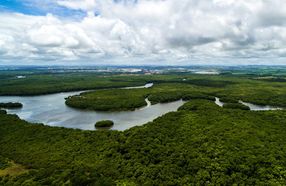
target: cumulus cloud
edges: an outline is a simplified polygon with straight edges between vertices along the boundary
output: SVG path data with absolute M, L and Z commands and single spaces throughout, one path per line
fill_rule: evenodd
M 5 59 L 11 59 L 20 58 L 27 61 L 36 59 L 62 61 L 96 61 L 103 58 L 114 59 L 126 59 L 135 57 L 143 59 L 167 59 L 177 61 L 199 58 L 203 59 L 240 58 L 280 58 L 286 56 L 286 8 L 286 1 L 280 0 L 185 0 L 178 1 L 174 0 L 52 0 L 54 5 L 72 10 L 78 10 L 86 12 L 86 16 L 79 20 L 67 17 L 60 17 L 50 14 L 43 16 L 32 16 L 15 13 L 0 13 L 0 58 Z

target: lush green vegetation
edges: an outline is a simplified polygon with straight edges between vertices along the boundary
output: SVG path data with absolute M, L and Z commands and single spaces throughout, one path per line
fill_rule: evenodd
M 147 76 L 133 76 L 134 80 L 148 82 L 155 82 L 155 84 L 152 88 L 144 90 L 104 90 L 86 93 L 81 96 L 70 97 L 67 101 L 67 105 L 77 108 L 96 110 L 134 110 L 134 109 L 145 105 L 144 100 L 147 96 L 152 104 L 174 101 L 181 99 L 188 100 L 201 98 L 213 100 L 215 96 L 221 98 L 221 101 L 228 103 L 236 103 L 240 100 L 261 105 L 268 105 L 286 107 L 286 88 L 283 82 L 273 82 L 263 81 L 259 79 L 255 79 L 254 76 L 216 75 L 190 75 L 185 74 L 181 75 L 169 75 Z M 124 81 L 124 76 L 120 79 Z
M 223 106 L 223 108 L 236 109 L 246 110 L 250 110 L 251 109 L 247 106 L 240 103 L 225 103 Z
M 193 100 L 189 102 L 188 102 L 179 108 L 178 111 L 206 111 L 206 112 L 210 109 L 214 109 L 216 110 L 221 108 L 219 106 L 214 104 L 215 103 L 208 101 L 210 100 L 196 99 L 198 100 Z
M 230 81 L 220 80 L 204 79 L 188 79 L 186 82 L 186 83 L 195 85 L 200 86 L 212 87 L 221 88 L 225 87 L 234 83 L 235 82 Z
M 220 108 L 211 101 L 197 99 L 187 103 L 176 112 L 170 113 L 157 119 L 153 122 L 123 132 L 113 131 L 84 131 L 30 124 L 17 118 L 18 116 L 1 114 L 0 119 L 0 144 L 1 148 L 0 155 L 24 167 L 28 172 L 15 176 L 0 177 L 0 185 L 64 185 L 167 185 L 230 185 L 234 184 L 241 185 L 286 185 L 286 151 L 285 147 L 286 123 L 286 111 L 278 111 L 256 112 Z
M 175 90 L 172 91 L 160 92 L 153 91 L 153 93 L 151 92 L 148 98 L 151 102 L 152 104 L 161 103 L 170 102 L 182 99 L 185 101 L 191 100 L 194 99 L 205 99 L 214 101 L 216 97 L 212 96 L 211 96 L 201 92 L 197 92 L 191 89 L 194 89 L 190 87 L 189 87 L 182 89 L 180 85 L 179 84 L 175 84 Z M 189 90 L 187 89 L 190 88 Z
M 24 106 L 20 103 L 17 103 L 10 102 L 6 103 L 0 103 L 0 108 L 6 108 L 10 109 L 17 108 L 21 108 Z
M 100 90 L 93 92 L 88 92 L 80 94 L 80 95 L 68 97 L 66 100 L 66 104 L 69 106 L 82 109 L 85 109 L 101 111 L 114 111 L 129 110 L 133 110 L 137 108 L 142 107 L 146 105 L 145 99 L 146 95 L 144 91 L 145 90 L 133 89 L 112 89 L 108 90 Z
M 134 78 L 130 75 L 125 75 L 125 79 L 120 76 L 112 75 L 107 76 L 98 74 L 90 73 L 79 73 L 57 74 L 43 74 L 27 74 L 25 79 L 17 79 L 8 75 L 0 77 L 0 95 L 32 95 L 47 94 L 59 92 L 75 91 L 80 90 L 96 89 L 113 88 L 144 85 L 147 80 Z
M 182 92 L 172 91 L 167 91 L 165 92 L 157 92 L 153 93 L 148 97 L 149 101 L 153 104 L 158 103 L 164 103 L 178 100 L 182 98 L 183 94 Z
M 234 99 L 235 98 L 225 97 L 221 97 L 219 98 L 221 102 L 228 103 L 238 103 L 238 100 Z
M 153 82 L 157 85 L 165 85 L 155 91 L 153 97 L 153 102 L 165 102 L 177 99 L 189 92 L 193 93 L 226 98 L 238 101 L 242 100 L 246 102 L 251 102 L 256 104 L 286 107 L 286 89 L 284 79 L 285 71 L 281 68 L 267 68 L 263 69 L 249 68 L 244 71 L 235 69 L 228 70 L 232 73 L 222 73 L 222 75 L 198 75 L 185 73 L 181 74 L 149 75 L 128 74 L 118 75 L 119 74 L 85 73 L 75 72 L 71 73 L 25 72 L 1 72 L 0 79 L 0 95 L 34 95 L 68 91 L 95 89 L 114 88 L 130 86 L 136 86 L 143 85 L 148 82 Z M 15 78 L 16 74 L 26 75 L 26 78 L 22 79 Z M 161 91 L 164 98 L 158 98 Z M 172 95 L 166 95 L 168 91 Z M 226 70 L 222 72 L 228 72 Z
M 18 176 L 22 174 L 28 173 L 28 170 L 26 168 L 19 164 L 17 164 L 12 161 L 7 163 L 6 168 L 5 166 L 2 170 L 0 167 L 0 177 L 13 177 Z
M 8 159 L 1 156 L 0 157 L 0 170 L 2 170 L 10 166 L 9 165 Z
M 0 114 L 5 114 L 8 113 L 4 110 L 1 110 L 0 108 Z
M 100 90 L 86 93 L 68 98 L 65 102 L 70 106 L 84 109 L 101 110 L 131 110 L 146 105 L 144 99 L 148 97 L 152 104 L 173 101 L 181 99 L 188 101 L 176 112 L 169 113 L 143 126 L 132 128 L 122 132 L 109 130 L 85 131 L 45 126 L 41 124 L 32 124 L 0 110 L 0 185 L 286 185 L 286 110 L 253 112 L 237 102 L 241 100 L 262 105 L 269 105 L 286 107 L 286 97 L 285 77 L 261 77 L 250 70 L 247 75 L 226 73 L 222 75 L 192 75 L 188 74 L 144 75 L 113 75 L 86 73 L 54 74 L 25 74 L 25 79 L 14 79 L 7 74 L 0 74 L 0 95 L 25 95 L 87 89 L 99 89 L 117 87 L 142 85 L 148 82 L 155 82 L 154 87 L 147 89 L 122 89 Z M 213 103 L 215 96 L 226 102 L 223 109 Z M 264 74 L 268 74 L 270 70 L 265 69 Z
M 114 122 L 110 120 L 104 120 L 96 122 L 95 127 L 98 128 L 109 128 L 113 126 L 114 124 Z
M 215 101 L 215 96 L 212 96 L 205 94 L 193 92 L 192 93 L 188 93 L 183 95 L 182 99 L 186 101 L 188 100 L 197 99 L 204 99 L 212 101 Z
M 179 83 L 161 83 L 151 88 L 145 89 L 121 89 L 101 90 L 83 93 L 79 95 L 68 97 L 66 100 L 66 105 L 77 108 L 101 111 L 110 111 L 133 110 L 146 105 L 145 99 L 147 98 L 153 104 L 160 103 L 164 103 L 178 100 L 183 99 L 183 100 L 198 99 L 204 99 L 215 100 L 215 97 L 210 95 L 206 94 L 204 90 L 199 91 L 197 88 L 191 85 Z

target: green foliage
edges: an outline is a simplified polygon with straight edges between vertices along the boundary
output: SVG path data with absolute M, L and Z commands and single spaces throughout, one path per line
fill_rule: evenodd
M 25 79 L 16 79 L 8 74 L 0 77 L 0 95 L 31 95 L 48 94 L 52 93 L 74 91 L 85 90 L 98 89 L 111 88 L 115 88 L 131 86 L 138 86 L 143 85 L 148 81 L 148 77 L 144 78 L 138 78 L 129 75 L 121 76 L 112 75 L 106 76 L 98 74 L 92 73 L 71 73 L 57 74 L 41 73 L 33 74 L 32 72 L 27 74 Z
M 235 82 L 220 80 L 204 79 L 195 79 L 191 80 L 188 80 L 187 83 L 199 86 L 203 86 L 212 87 L 222 88 L 228 86 L 226 85 L 230 85 L 234 83 Z
M 2 170 L 8 167 L 9 167 L 9 163 L 8 159 L 3 157 L 3 156 L 0 155 L 0 170 Z
M 163 103 L 170 102 L 178 100 L 182 98 L 183 94 L 182 92 L 176 91 L 168 92 L 169 91 L 165 92 L 159 92 L 151 93 L 151 94 L 148 98 L 151 103 L 154 104 L 159 103 Z
M 234 109 L 249 110 L 251 109 L 247 106 L 240 103 L 225 103 L 223 106 L 223 108 Z
M 169 113 L 156 119 L 150 123 L 121 132 L 112 130 L 84 131 L 33 124 L 21 120 L 16 116 L 0 111 L 0 164 L 5 167 L 8 159 L 29 169 L 27 173 L 14 177 L 0 177 L 0 185 L 152 185 L 286 185 L 286 151 L 285 146 L 286 124 L 286 110 L 274 111 L 251 112 L 245 111 L 240 104 L 229 103 L 241 100 L 258 104 L 280 106 L 286 106 L 286 90 L 284 81 L 266 81 L 259 79 L 250 71 L 251 75 L 233 75 L 229 74 L 214 76 L 185 74 L 181 75 L 135 76 L 102 76 L 91 74 L 71 74 L 61 75 L 41 74 L 27 75 L 26 79 L 14 79 L 1 73 L 0 77 L 6 81 L 0 81 L 0 94 L 36 94 L 74 90 L 142 85 L 147 82 L 155 82 L 155 86 L 149 89 L 127 90 L 116 89 L 95 91 L 68 98 L 66 104 L 79 108 L 99 110 L 130 110 L 146 105 L 144 100 L 147 96 L 152 103 L 166 102 L 181 99 L 190 100 L 175 112 Z M 240 109 L 233 109 L 221 108 L 213 103 L 214 96 L 220 97 L 223 101 L 227 102 L 224 107 Z
M 85 131 L 31 124 L 21 120 L 16 115 L 0 115 L 0 144 L 1 148 L 0 155 L 27 167 L 30 171 L 25 174 L 15 177 L 5 177 L 0 179 L 0 184 L 5 185 L 11 184 L 58 185 L 113 185 L 117 184 L 126 185 L 231 185 L 286 185 L 286 153 L 284 136 L 286 135 L 286 111 L 249 112 L 238 110 L 220 108 L 211 101 L 195 99 L 190 101 L 180 108 L 180 111 L 167 114 L 141 127 L 135 127 L 124 132 L 112 131 Z
M 92 92 L 83 93 L 79 95 L 75 96 L 68 97 L 66 100 L 66 104 L 71 107 L 79 108 L 81 109 L 85 109 L 101 111 L 116 111 L 129 110 L 133 110 L 137 108 L 145 106 L 146 104 L 145 100 L 146 94 L 144 90 L 130 89 L 113 89 L 109 90 L 100 90 Z
M 219 107 L 219 106 L 214 104 L 208 100 L 198 99 L 194 99 L 190 101 L 185 104 L 178 109 L 180 111 L 194 111 L 198 110 L 202 111 L 202 110 L 206 111 L 209 110 L 218 109 Z
M 104 120 L 96 122 L 95 127 L 97 128 L 101 128 L 112 127 L 114 124 L 114 122 L 110 120 Z
M 24 106 L 20 103 L 17 103 L 10 102 L 6 103 L 0 103 L 0 108 L 7 108 L 11 109 L 16 108 L 21 108 Z
M 3 110 L 0 109 L 0 114 L 7 114 L 7 111 Z
M 195 93 L 223 98 L 231 99 L 231 102 L 241 100 L 262 105 L 269 105 L 282 107 L 286 107 L 286 89 L 284 80 L 285 78 L 285 70 L 281 69 L 261 69 L 259 70 L 250 68 L 243 71 L 228 70 L 230 72 L 237 75 L 228 74 L 220 75 L 198 75 L 185 73 L 181 74 L 151 75 L 135 75 L 125 74 L 121 75 L 96 73 L 63 73 L 33 72 L 21 72 L 21 74 L 27 77 L 23 79 L 18 79 L 14 78 L 19 72 L 1 72 L 0 79 L 0 95 L 35 95 L 69 91 L 84 90 L 112 88 L 143 85 L 148 82 L 154 82 L 157 89 L 152 96 L 153 103 L 166 102 L 181 99 L 187 94 Z M 124 110 L 133 109 L 143 104 L 142 98 L 139 105 L 135 100 L 136 106 L 131 107 L 127 106 Z M 80 103 L 76 103 L 81 108 L 85 107 Z M 102 110 L 110 110 L 108 106 Z M 160 91 L 163 98 L 160 98 Z M 171 95 L 166 95 L 168 91 Z M 270 77 L 264 75 L 270 74 Z M 265 76 L 260 76 L 262 74 Z
M 220 101 L 226 103 L 238 103 L 238 100 L 235 99 L 230 97 L 220 97 Z
M 179 75 L 176 77 L 165 75 L 166 80 L 165 80 L 155 76 L 151 77 L 148 81 L 157 82 L 151 89 L 147 89 L 134 91 L 132 90 L 121 93 L 122 90 L 102 90 L 102 92 L 97 93 L 98 91 L 87 94 L 84 100 L 82 97 L 72 97 L 67 100 L 67 105 L 78 108 L 97 110 L 133 110 L 144 105 L 145 105 L 144 100 L 147 96 L 152 104 L 175 101 L 181 99 L 185 100 L 196 99 L 203 99 L 214 100 L 214 96 L 221 98 L 221 101 L 227 103 L 236 103 L 240 100 L 261 105 L 269 105 L 282 107 L 286 107 L 286 89 L 283 82 L 270 82 L 255 80 L 252 78 L 231 75 L 223 76 L 211 76 Z M 182 81 L 182 78 L 186 78 L 186 81 Z M 203 82 L 194 84 L 193 81 L 198 82 Z M 112 96 L 108 96 L 111 94 L 115 94 Z M 128 102 L 124 101 L 128 98 Z M 209 86 L 206 85 L 208 81 Z M 100 96 L 105 94 L 107 96 Z
M 215 97 L 206 94 L 202 92 L 194 92 L 192 87 L 186 86 L 181 87 L 184 84 L 160 84 L 148 89 L 123 89 L 101 90 L 91 92 L 83 93 L 79 95 L 68 97 L 66 100 L 66 104 L 71 107 L 83 109 L 95 110 L 100 111 L 111 111 L 132 110 L 146 105 L 145 98 L 147 98 L 153 104 L 170 102 L 175 101 L 182 99 L 184 100 L 197 99 L 202 99 L 215 100 Z
M 204 99 L 212 101 L 215 101 L 215 97 L 213 96 L 207 95 L 202 93 L 192 92 L 193 93 L 188 93 L 184 95 L 183 95 L 182 99 L 186 101 L 188 100 L 197 99 Z
M 123 89 L 101 90 L 91 92 L 83 93 L 79 95 L 68 97 L 66 100 L 66 104 L 71 107 L 83 109 L 95 110 L 100 111 L 113 111 L 132 110 L 146 105 L 145 98 L 147 98 L 153 104 L 170 102 L 175 101 L 182 99 L 184 100 L 197 99 L 202 99 L 215 100 L 214 96 L 207 95 L 203 90 L 201 92 L 196 88 L 190 85 L 186 85 L 181 83 L 167 83 L 163 83 L 158 85 L 154 85 L 152 88 L 144 89 Z

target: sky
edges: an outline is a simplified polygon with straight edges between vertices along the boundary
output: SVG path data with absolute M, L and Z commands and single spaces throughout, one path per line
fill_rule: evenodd
M 286 65 L 286 0 L 280 0 L 151 0 L 0 0 L 0 64 L 9 65 L 85 65 L 208 65 L 235 65 L 246 64 L 257 65 L 261 64 L 280 65 Z

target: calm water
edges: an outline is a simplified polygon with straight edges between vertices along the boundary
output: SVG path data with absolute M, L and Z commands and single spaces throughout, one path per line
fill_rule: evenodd
M 284 109 L 280 107 L 276 107 L 267 105 L 266 106 L 258 105 L 254 104 L 241 101 L 239 101 L 240 103 L 249 107 L 251 109 L 249 110 L 258 111 L 273 110 L 282 110 Z
M 0 96 L 0 102 L 19 102 L 23 104 L 23 108 L 20 109 L 8 110 L 7 111 L 12 114 L 16 114 L 22 119 L 35 123 L 43 123 L 50 126 L 59 126 L 69 128 L 76 128 L 86 130 L 95 130 L 94 125 L 97 121 L 104 120 L 114 120 L 114 125 L 113 130 L 125 130 L 135 126 L 139 126 L 151 121 L 160 116 L 172 111 L 176 111 L 179 107 L 185 103 L 183 100 L 162 104 L 150 105 L 150 102 L 146 99 L 145 101 L 148 103 L 146 107 L 141 108 L 134 111 L 112 112 L 106 112 L 86 111 L 70 108 L 65 105 L 65 98 L 69 96 L 80 94 L 82 91 L 80 92 L 71 92 L 37 96 Z M 141 87 L 130 87 L 133 88 L 147 88 L 152 86 L 152 84 L 148 84 Z
M 241 101 L 238 102 L 249 107 L 251 109 L 249 110 L 256 111 L 260 111 L 275 110 L 283 110 L 283 108 L 279 107 L 275 107 L 267 105 L 266 106 L 258 105 L 254 104 Z M 219 100 L 220 99 L 216 97 L 215 103 L 219 106 L 221 107 L 225 104 Z
M 69 96 L 76 95 L 81 93 L 84 91 L 78 91 L 76 92 L 70 92 L 36 96 L 0 96 L 0 102 L 19 102 L 23 104 L 23 108 L 19 109 L 7 109 L 8 113 L 12 114 L 16 114 L 22 119 L 35 123 L 43 123 L 50 126 L 59 126 L 69 128 L 76 128 L 86 130 L 95 130 L 94 125 L 97 121 L 104 120 L 113 120 L 115 124 L 114 125 L 113 130 L 125 130 L 135 126 L 139 126 L 151 121 L 160 116 L 172 111 L 175 111 L 186 102 L 181 100 L 169 103 L 151 105 L 148 99 L 145 100 L 148 106 L 133 111 L 111 112 L 107 112 L 87 111 L 71 108 L 65 105 L 65 98 Z M 251 110 L 257 111 L 262 110 L 279 110 L 283 108 L 268 106 L 262 106 L 240 101 L 243 104 L 249 106 Z M 146 84 L 145 86 L 135 87 L 128 87 L 124 89 L 141 88 L 150 88 L 154 84 Z M 219 100 L 217 97 L 215 103 L 222 107 L 224 103 Z

